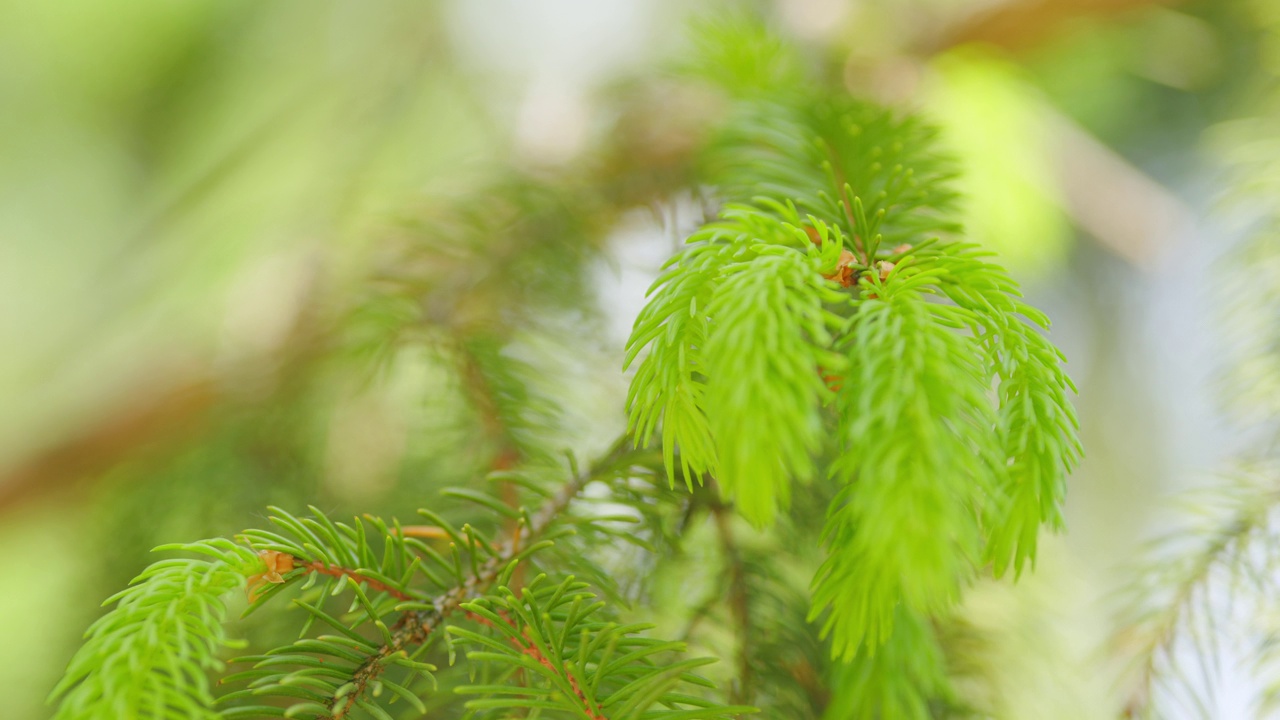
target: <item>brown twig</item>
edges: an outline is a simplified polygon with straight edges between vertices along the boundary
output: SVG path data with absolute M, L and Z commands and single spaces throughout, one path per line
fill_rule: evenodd
M 736 657 L 738 681 L 731 692 L 731 703 L 736 704 L 751 704 L 751 688 L 753 684 L 749 642 L 751 635 L 750 610 L 746 568 L 734 538 L 730 507 L 716 500 L 710 507 L 720 541 L 721 549 L 726 565 L 725 570 L 729 580 L 729 609 L 737 626 L 739 639 Z
M 364 584 L 376 591 L 385 592 L 399 600 L 406 601 L 416 599 L 411 596 L 378 580 L 362 575 L 358 571 L 336 565 L 328 565 L 317 561 L 305 562 L 297 559 L 296 566 L 306 570 L 335 577 L 347 577 L 358 583 Z
M 408 601 L 416 598 L 374 578 L 369 577 L 358 570 L 306 559 L 272 550 L 262 550 L 258 554 L 265 566 L 265 571 L 250 576 L 246 583 L 246 591 L 252 603 L 257 596 L 257 590 L 264 581 L 274 584 L 286 583 L 283 574 L 296 569 L 328 575 L 334 577 L 347 577 L 357 583 L 366 585 L 376 591 L 385 592 L 398 599 Z
M 485 435 L 496 446 L 496 451 L 490 463 L 490 469 L 494 471 L 507 470 L 519 463 L 522 455 L 500 413 L 498 399 L 493 387 L 483 368 L 465 339 L 459 337 L 454 344 L 458 354 L 459 370 L 467 393 L 477 413 Z M 514 494 L 509 498 L 504 493 L 504 501 L 515 502 Z
M 1077 21 L 1083 18 L 1115 16 L 1150 6 L 1178 5 L 1181 0 L 1024 0 L 1020 2 L 999 3 L 987 10 L 979 12 L 931 37 L 922 38 L 920 43 L 923 54 L 935 54 L 952 47 L 969 44 L 978 44 L 1000 48 L 1008 52 L 1023 53 L 1042 47 L 1047 40 L 1077 26 Z
M 340 720 L 346 717 L 372 681 L 380 675 L 390 658 L 410 647 L 426 642 L 447 618 L 457 612 L 463 604 L 477 598 L 492 585 L 515 557 L 545 533 L 560 514 L 564 512 L 587 484 L 617 470 L 630 453 L 629 446 L 624 436 L 618 440 L 610 451 L 585 472 L 578 474 L 563 485 L 557 494 L 543 504 L 521 531 L 512 532 L 510 538 L 500 545 L 501 550 L 487 561 L 469 579 L 432 600 L 432 609 L 407 611 L 391 627 L 391 642 L 384 644 L 355 670 L 352 677 L 353 688 L 339 706 L 336 700 L 331 706 L 330 720 Z
M 601 713 L 597 713 L 569 667 L 557 668 L 553 662 L 544 655 L 528 636 L 527 628 L 521 630 L 505 611 L 498 609 L 497 613 L 513 630 L 517 630 L 522 638 L 508 637 L 509 642 L 525 655 L 530 657 L 547 669 L 565 679 L 580 703 L 589 720 L 609 720 Z M 496 628 L 495 623 L 488 618 L 469 611 L 465 617 L 480 624 Z
M 153 369 L 146 382 L 130 388 L 122 396 L 126 400 L 82 431 L 0 473 L 0 515 L 18 510 L 26 503 L 55 491 L 75 486 L 78 480 L 99 476 L 143 447 L 150 447 L 155 456 L 167 456 L 177 446 L 198 434 L 212 412 L 226 398 L 212 376 L 194 371 L 191 378 L 173 383 L 159 391 L 154 388 L 163 384 L 164 369 Z
M 426 525 L 407 525 L 399 528 L 397 533 L 404 537 L 412 537 L 437 540 L 449 539 L 449 535 L 444 529 L 436 526 Z

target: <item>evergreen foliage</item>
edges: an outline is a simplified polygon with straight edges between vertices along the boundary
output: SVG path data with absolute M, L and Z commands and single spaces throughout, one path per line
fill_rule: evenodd
M 937 628 L 980 572 L 1019 572 L 1034 561 L 1038 530 L 1059 527 L 1066 475 L 1081 455 L 1062 356 L 1043 334 L 1048 319 L 1022 301 L 1012 278 L 959 235 L 953 163 L 935 147 L 935 131 L 921 120 L 837 94 L 805 74 L 798 53 L 754 24 L 709 22 L 699 29 L 701 52 L 678 75 L 724 97 L 726 106 L 684 168 L 719 204 L 655 282 L 626 347 L 628 433 L 583 470 L 557 458 L 558 407 L 536 389 L 539 368 L 512 351 L 534 307 L 559 313 L 582 302 L 575 291 L 599 226 L 582 218 L 611 217 L 631 196 L 572 177 L 558 184 L 527 178 L 496 184 L 426 217 L 356 314 L 354 346 L 385 368 L 406 342 L 424 348 L 463 400 L 489 486 L 451 488 L 412 525 L 365 515 L 343 524 L 312 506 L 307 517 L 272 508 L 273 530 L 249 529 L 234 539 L 162 548 L 213 555 L 215 561 L 169 560 L 154 564 L 93 629 L 56 693 L 61 718 L 95 717 L 113 707 L 130 717 L 413 717 L 447 707 L 468 718 L 547 717 L 593 720 L 729 718 L 762 708 L 777 717 L 926 718 L 960 713 Z M 728 581 L 690 618 L 685 640 L 705 617 L 735 625 L 734 669 L 724 672 L 628 617 L 630 603 L 657 604 L 649 570 L 706 549 L 697 529 L 703 519 L 715 524 L 714 554 Z M 240 668 L 212 684 L 226 639 L 222 603 L 238 587 L 249 592 L 248 610 L 302 619 L 297 638 L 233 660 Z M 778 546 L 771 552 L 739 545 L 732 512 Z M 792 519 L 801 510 L 826 524 Z
M 716 219 L 698 231 L 655 284 L 629 344 L 629 362 L 650 347 L 634 378 L 629 399 L 633 430 L 646 443 L 661 420 L 669 474 L 678 448 L 685 481 L 709 471 L 747 519 L 765 526 L 789 503 L 792 482 L 810 480 L 825 439 L 834 436 L 838 457 L 827 469 L 849 483 L 832 505 L 824 535 L 831 554 L 815 579 L 813 612 L 832 635 L 834 653 L 850 661 L 864 645 L 869 653 L 890 639 L 899 606 L 928 617 L 945 613 L 985 560 L 1001 575 L 1010 565 L 1019 571 L 1034 558 L 1037 529 L 1058 524 L 1066 477 L 1081 453 L 1061 355 L 1030 323 L 1047 328 L 1045 317 L 1020 300 L 1016 282 L 974 248 L 954 238 L 956 194 L 947 185 L 955 170 L 934 145 L 934 130 L 916 120 L 854 100 L 835 100 L 791 88 L 760 100 L 758 90 L 784 74 L 785 54 L 757 60 L 758 83 L 734 74 L 728 90 L 743 95 L 708 154 L 709 176 L 729 201 Z M 824 422 L 823 405 L 834 408 L 837 420 Z
M 1272 717 L 1280 706 L 1280 667 L 1276 654 L 1277 628 L 1274 619 L 1275 559 L 1280 540 L 1276 522 L 1280 505 L 1274 423 L 1280 404 L 1280 344 L 1277 337 L 1277 300 L 1280 294 L 1280 220 L 1273 201 L 1280 184 L 1280 150 L 1271 138 L 1280 118 L 1280 84 L 1273 69 L 1260 69 L 1257 77 L 1248 77 L 1248 116 L 1219 128 L 1230 183 L 1225 194 L 1228 205 L 1252 218 L 1249 234 L 1223 265 L 1231 281 L 1218 285 L 1229 303 L 1223 324 L 1228 332 L 1223 398 L 1234 419 L 1253 426 L 1255 441 L 1246 444 L 1206 486 L 1185 494 L 1176 526 L 1152 541 L 1123 591 L 1124 607 L 1117 620 L 1114 644 L 1127 665 L 1125 684 L 1127 716 L 1156 719 L 1175 707 L 1205 718 L 1214 717 L 1224 637 L 1242 638 L 1246 649 L 1240 664 L 1255 675 L 1260 690 L 1252 703 L 1257 717 Z M 1242 16 L 1259 29 L 1258 48 L 1265 54 L 1280 50 L 1280 5 L 1265 1 L 1245 4 Z
M 823 628 L 834 633 L 834 650 L 850 660 L 864 642 L 873 649 L 890 638 L 899 605 L 908 612 L 935 615 L 955 601 L 981 555 L 982 538 L 979 520 L 994 497 L 1003 463 L 994 429 L 994 412 L 984 393 L 987 382 L 979 354 L 953 329 L 965 326 L 960 309 L 925 302 L 918 289 L 929 277 L 924 273 L 911 277 L 898 267 L 884 280 L 870 283 L 877 297 L 858 310 L 846 341 L 851 370 L 841 389 L 843 450 L 833 469 L 850 483 L 833 507 L 826 529 L 826 543 L 833 550 L 815 585 L 814 608 L 832 607 Z
M 595 594 L 580 592 L 590 585 L 576 582 L 571 577 L 557 585 L 538 586 L 545 576 L 538 576 L 517 595 L 504 585 L 498 592 L 462 606 L 482 625 L 497 630 L 497 638 L 453 626 L 449 634 L 483 650 L 468 652 L 468 659 L 509 668 L 503 675 L 522 670 L 540 676 L 542 682 L 525 688 L 510 685 L 460 686 L 459 693 L 520 697 L 520 706 L 559 711 L 588 720 L 603 718 L 670 720 L 725 718 L 735 714 L 755 712 L 754 708 L 719 706 L 698 696 L 675 692 L 682 683 L 715 687 L 689 671 L 716 660 L 707 657 L 660 663 L 655 660 L 683 650 L 683 643 L 662 641 L 636 635 L 651 626 L 600 622 L 597 616 L 607 603 L 594 601 Z M 468 702 L 468 708 L 506 710 L 514 705 L 509 700 L 497 698 Z
M 52 692 L 61 700 L 56 718 L 68 720 L 105 716 L 154 719 L 215 718 L 219 715 L 212 711 L 212 689 L 207 673 L 223 668 L 215 653 L 230 644 L 225 631 L 225 595 L 244 584 L 246 576 L 261 564 L 249 550 L 224 539 L 157 549 L 182 550 L 214 559 L 169 559 L 152 564 L 125 590 L 103 603 L 116 606 L 91 626 L 59 685 Z

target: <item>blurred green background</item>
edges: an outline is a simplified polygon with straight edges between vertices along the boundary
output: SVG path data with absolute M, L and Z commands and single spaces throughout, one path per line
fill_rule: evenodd
M 669 0 L 273 0 L 0 0 L 0 674 L 5 718 L 46 718 L 43 699 L 102 600 L 149 562 L 146 550 L 160 543 L 227 534 L 260 521 L 268 504 L 404 514 L 442 485 L 466 481 L 487 464 L 477 453 L 474 429 L 447 422 L 459 400 L 430 358 L 402 349 L 376 366 L 352 345 L 349 319 L 419 223 L 430 223 L 435 202 L 511 172 L 611 182 L 613 207 L 597 214 L 609 240 L 584 258 L 586 287 L 561 288 L 586 314 L 558 311 L 564 342 L 529 339 L 527 351 L 573 376 L 563 444 L 588 448 L 622 427 L 621 346 L 648 284 L 688 223 L 688 200 L 638 187 L 625 157 L 647 157 L 645 183 L 676 185 L 663 164 L 699 116 L 697 101 L 651 77 L 682 50 L 688 16 L 717 12 L 719 3 Z M 1280 207 L 1278 167 L 1274 159 L 1243 188 L 1230 168 L 1279 156 L 1280 2 L 1261 0 L 777 0 L 750 5 L 779 30 L 828 60 L 849 90 L 929 114 L 965 165 L 969 232 L 997 251 L 1051 317 L 1077 384 L 1088 460 L 1071 481 L 1068 535 L 1051 541 L 1035 575 L 1016 586 L 980 585 L 968 602 L 973 621 L 995 635 L 1007 718 L 1115 718 L 1122 704 L 1106 649 L 1115 589 L 1172 491 L 1196 485 L 1243 443 L 1222 402 L 1232 343 L 1232 249 L 1251 223 Z M 1216 718 L 1244 717 L 1250 680 L 1227 661 Z

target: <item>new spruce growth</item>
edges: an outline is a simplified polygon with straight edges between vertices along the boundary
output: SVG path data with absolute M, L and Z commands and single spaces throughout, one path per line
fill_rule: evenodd
M 629 363 L 647 347 L 629 394 L 632 427 L 641 443 L 649 443 L 659 428 L 669 474 L 679 470 L 688 484 L 709 473 L 749 521 L 766 527 L 820 468 L 848 484 L 830 507 L 823 536 L 830 554 L 814 581 L 813 614 L 832 637 L 833 652 L 848 660 L 889 640 L 900 610 L 928 617 L 944 612 L 986 562 L 999 575 L 1033 561 L 1040 525 L 1059 526 L 1066 476 L 1081 454 L 1062 354 L 1039 332 L 1049 321 L 1020 299 L 1017 284 L 982 251 L 953 237 L 956 198 L 947 184 L 954 171 L 935 146 L 933 132 L 918 122 L 860 102 L 800 96 L 786 102 L 745 100 L 710 155 L 728 201 L 719 218 L 697 231 L 655 284 L 629 344 Z

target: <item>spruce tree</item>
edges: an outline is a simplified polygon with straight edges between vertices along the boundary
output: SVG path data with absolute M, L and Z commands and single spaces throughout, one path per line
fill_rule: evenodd
M 52 695 L 58 718 L 576 718 L 592 720 L 731 718 L 756 713 L 775 718 L 922 718 L 982 715 L 955 683 L 962 647 L 948 622 L 966 587 L 982 574 L 1019 576 L 1034 565 L 1039 531 L 1059 529 L 1067 476 L 1081 455 L 1064 357 L 1047 338 L 1048 318 L 1021 299 L 1017 284 L 988 253 L 965 241 L 953 182 L 958 173 L 927 121 L 847 94 L 827 69 L 751 21 L 731 20 L 699 24 L 696 51 L 651 83 L 694 88 L 716 110 L 673 131 L 668 154 L 630 153 L 627 134 L 662 131 L 652 114 L 621 111 L 618 132 L 585 163 L 552 175 L 511 170 L 467 195 L 443 200 L 413 224 L 342 326 L 343 345 L 375 367 L 409 346 L 429 357 L 449 395 L 437 430 L 474 450 L 484 471 L 435 497 L 409 498 L 395 517 L 336 517 L 317 507 L 271 507 L 269 521 L 230 537 L 162 545 L 159 559 L 110 600 Z M 627 344 L 626 433 L 590 454 L 561 453 L 568 402 L 534 346 L 550 344 L 569 325 L 589 302 L 586 277 L 603 235 L 630 206 L 681 191 L 697 196 L 707 213 L 652 287 Z M 683 630 L 667 626 L 666 614 L 688 619 Z M 233 604 L 258 624 L 233 621 Z

